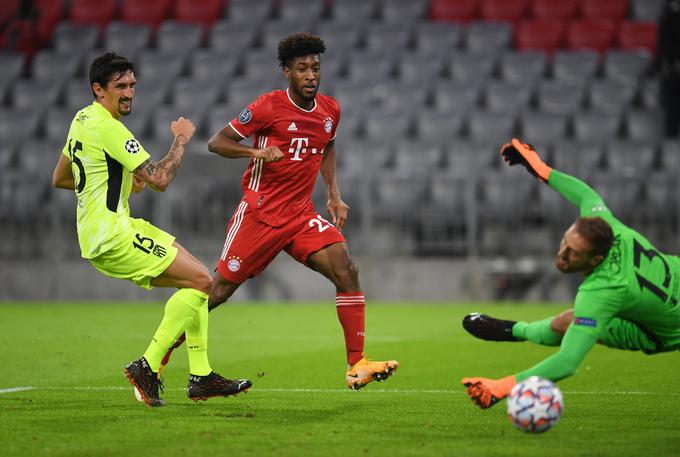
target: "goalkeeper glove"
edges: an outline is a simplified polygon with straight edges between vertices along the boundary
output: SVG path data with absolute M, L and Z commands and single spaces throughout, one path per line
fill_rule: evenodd
M 516 377 L 512 375 L 503 378 L 499 380 L 495 380 L 481 377 L 463 378 L 462 384 L 467 387 L 467 393 L 473 402 L 483 409 L 489 408 L 507 396 L 516 383 Z
M 513 138 L 511 143 L 506 143 L 501 149 L 501 154 L 506 162 L 511 166 L 519 163 L 523 165 L 531 174 L 547 183 L 552 169 L 552 168 L 545 164 L 530 144 L 522 143 L 517 139 Z

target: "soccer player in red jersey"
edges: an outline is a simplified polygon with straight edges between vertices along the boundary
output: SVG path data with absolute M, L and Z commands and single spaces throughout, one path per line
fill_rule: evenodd
M 337 182 L 334 142 L 340 117 L 340 107 L 334 98 L 318 93 L 320 78 L 320 54 L 325 51 L 325 45 L 319 37 L 304 32 L 284 38 L 278 45 L 279 63 L 289 84 L 287 90 L 276 90 L 262 95 L 209 140 L 209 150 L 226 158 L 246 158 L 251 159 L 242 180 L 244 196 L 230 220 L 209 299 L 210 310 L 226 301 L 244 281 L 261 273 L 280 251 L 284 250 L 296 260 L 327 277 L 336 286 L 336 304 L 338 316 L 344 331 L 348 365 L 346 381 L 349 388 L 358 389 L 375 380 L 384 380 L 398 369 L 397 361 L 374 362 L 364 357 L 365 301 L 360 288 L 357 269 L 349 254 L 345 238 L 340 231 L 345 223 L 349 208 L 341 198 Z M 311 196 L 319 170 L 327 186 L 329 222 L 315 211 Z M 253 147 L 240 144 L 242 140 L 254 135 Z

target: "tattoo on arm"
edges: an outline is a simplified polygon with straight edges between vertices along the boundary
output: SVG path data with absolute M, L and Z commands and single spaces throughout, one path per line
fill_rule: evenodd
M 157 163 L 150 159 L 145 160 L 136 170 L 144 170 L 150 179 L 144 179 L 151 187 L 158 190 L 166 187 L 174 178 L 183 158 L 185 150 L 185 144 L 182 138 L 178 137 L 174 141 L 168 153 L 162 160 Z

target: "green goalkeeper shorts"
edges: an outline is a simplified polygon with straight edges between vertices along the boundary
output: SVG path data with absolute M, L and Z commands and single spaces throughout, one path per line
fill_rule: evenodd
M 607 346 L 612 348 L 637 351 L 638 350 L 648 354 L 652 354 L 662 352 L 675 351 L 680 349 L 680 334 L 675 338 L 670 338 L 662 339 L 647 329 L 634 322 L 614 317 L 601 333 L 599 342 Z
M 130 219 L 133 228 L 117 236 L 121 242 L 111 249 L 90 260 L 93 266 L 105 275 L 117 278 L 129 280 L 146 289 L 152 289 L 151 280 L 163 273 L 170 266 L 179 251 L 173 244 L 176 238 L 142 219 Z

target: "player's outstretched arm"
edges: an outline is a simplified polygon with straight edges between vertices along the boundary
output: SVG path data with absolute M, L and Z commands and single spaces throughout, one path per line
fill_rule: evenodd
M 273 146 L 262 149 L 256 149 L 239 143 L 245 138 L 239 135 L 229 124 L 220 131 L 211 137 L 208 143 L 208 150 L 221 156 L 227 158 L 252 158 L 264 160 L 266 162 L 274 162 L 283 159 L 283 154 L 278 147 Z
M 153 189 L 159 191 L 164 191 L 173 180 L 183 159 L 185 151 L 185 147 L 191 139 L 194 134 L 196 129 L 193 123 L 188 119 L 182 117 L 171 123 L 171 130 L 174 136 L 174 139 L 169 151 L 163 159 L 157 163 L 150 159 L 143 162 L 134 172 L 135 176 L 147 184 Z
M 59 188 L 73 190 L 75 189 L 75 182 L 71 168 L 71 162 L 66 155 L 60 154 L 60 157 L 56 166 L 53 172 L 53 179 L 52 183 L 55 188 Z
M 321 164 L 320 171 L 326 185 L 328 198 L 327 209 L 332 222 L 340 231 L 344 225 L 348 215 L 349 207 L 341 198 L 337 180 L 335 151 L 334 144 L 334 140 L 331 140 L 325 148 L 323 159 Z
M 506 162 L 511 166 L 521 164 L 533 175 L 548 184 L 573 204 L 579 208 L 581 215 L 591 212 L 594 208 L 603 209 L 607 207 L 599 194 L 584 182 L 574 177 L 553 169 L 544 162 L 532 146 L 513 138 L 511 142 L 504 145 L 501 149 L 501 154 Z

